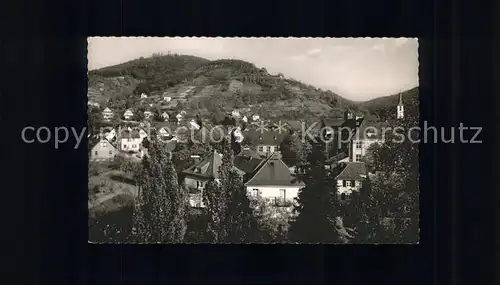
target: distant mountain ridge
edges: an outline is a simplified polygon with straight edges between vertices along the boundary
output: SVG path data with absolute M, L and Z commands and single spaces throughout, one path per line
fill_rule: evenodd
M 265 68 L 258 68 L 252 63 L 241 60 L 230 59 L 210 60 L 195 56 L 172 54 L 154 54 L 150 57 L 135 59 L 127 62 L 90 71 L 89 76 L 89 100 L 95 101 L 106 104 L 125 98 L 131 102 L 142 93 L 159 95 L 163 93 L 173 95 L 182 93 L 186 100 L 187 104 L 180 104 L 179 108 L 205 114 L 249 107 L 255 112 L 269 116 L 297 118 L 307 116 L 339 116 L 347 108 L 357 112 L 362 112 L 365 107 L 376 106 L 378 101 L 358 103 L 344 98 L 329 90 L 324 90 L 286 77 L 282 74 L 270 75 Z

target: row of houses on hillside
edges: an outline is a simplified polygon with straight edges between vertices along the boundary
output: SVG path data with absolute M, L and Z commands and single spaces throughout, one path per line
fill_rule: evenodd
M 108 107 L 103 110 L 102 115 L 104 121 L 110 121 L 115 115 L 115 113 Z M 133 111 L 131 109 L 127 109 L 123 114 L 123 118 L 126 120 L 133 120 L 133 119 L 135 115 Z M 155 113 L 149 110 L 147 110 L 143 112 L 145 120 L 150 120 L 154 118 L 155 114 Z M 170 118 L 170 116 L 167 111 L 162 109 L 162 111 L 160 115 L 164 121 L 168 121 Z M 176 118 L 178 122 L 182 121 L 186 113 L 185 111 L 180 111 L 176 116 Z

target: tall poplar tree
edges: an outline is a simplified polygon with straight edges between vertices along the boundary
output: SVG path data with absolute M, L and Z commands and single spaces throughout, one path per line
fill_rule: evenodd
M 132 239 L 136 242 L 145 243 L 179 243 L 183 241 L 186 230 L 186 220 L 187 198 L 186 194 L 183 188 L 178 184 L 176 172 L 168 154 L 161 142 L 152 141 L 148 150 L 149 155 L 143 159 L 141 169 L 138 178 L 139 193 L 132 221 L 133 227 Z
M 311 147 L 301 155 L 299 157 L 307 156 L 307 160 L 299 162 L 300 170 L 297 179 L 304 182 L 305 186 L 299 190 L 297 204 L 294 209 L 297 215 L 291 223 L 289 237 L 292 242 L 305 243 L 335 243 L 339 242 L 338 234 L 335 222 L 337 215 L 335 193 L 335 177 L 338 173 L 337 167 L 332 170 L 325 169 L 326 159 L 326 154 L 323 150 L 325 146 L 320 143 L 310 142 Z
M 222 158 L 222 162 L 219 170 L 219 178 L 217 182 L 214 178 L 208 182 L 203 193 L 203 198 L 206 208 L 207 218 L 207 231 L 211 241 L 215 243 L 245 243 L 253 241 L 253 234 L 256 227 L 255 221 L 253 214 L 243 181 L 239 174 L 235 171 L 233 163 L 233 157 L 231 147 L 229 141 L 224 141 L 221 146 Z

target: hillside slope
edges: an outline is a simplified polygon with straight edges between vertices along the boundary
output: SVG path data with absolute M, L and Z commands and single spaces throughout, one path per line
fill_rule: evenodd
M 359 103 L 359 107 L 363 110 L 383 121 L 396 118 L 396 109 L 399 102 L 399 93 L 397 94 L 391 95 L 377 98 L 367 101 Z M 403 92 L 401 92 L 403 102 L 405 109 L 405 113 L 416 115 L 420 114 L 419 113 L 419 91 L 418 86 L 414 88 Z
M 105 88 L 101 93 L 108 99 L 121 95 L 132 104 L 133 99 L 143 92 L 148 94 L 181 97 L 186 100 L 178 106 L 189 112 L 196 112 L 200 114 L 222 113 L 235 108 L 250 108 L 252 112 L 273 117 L 288 117 L 293 118 L 315 116 L 339 116 L 345 108 L 350 108 L 355 111 L 359 110 L 357 104 L 332 92 L 319 89 L 292 79 L 288 79 L 281 75 L 270 75 L 265 68 L 258 68 L 254 64 L 240 60 L 226 59 L 210 61 L 202 58 L 185 55 L 165 55 L 157 54 L 147 58 L 141 58 L 117 65 L 103 68 L 89 72 L 89 92 Z M 122 77 L 130 82 L 126 87 L 107 84 L 108 88 L 102 86 L 104 82 Z

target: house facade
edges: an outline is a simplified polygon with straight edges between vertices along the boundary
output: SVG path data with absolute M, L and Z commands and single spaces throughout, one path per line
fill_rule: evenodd
M 163 112 L 161 115 L 161 117 L 165 120 L 163 121 L 168 121 L 169 120 L 169 116 L 167 112 Z
M 123 117 L 125 118 L 123 119 L 130 120 L 132 119 L 134 115 L 132 111 L 129 109 L 127 109 L 124 113 Z
M 364 194 L 363 191 L 367 191 L 368 187 L 368 174 L 364 163 L 360 162 L 346 162 L 344 168 L 341 172 L 336 178 L 337 183 L 336 188 L 336 193 L 337 199 L 341 202 L 347 201 L 353 193 Z
M 122 151 L 129 152 L 139 152 L 139 151 L 141 147 L 142 140 L 140 135 L 138 131 L 133 130 L 131 131 L 123 131 L 121 135 L 120 144 L 120 148 Z
M 106 161 L 113 160 L 117 152 L 116 148 L 107 140 L 105 139 L 101 139 L 91 150 L 91 155 L 90 160 L 93 161 Z
M 276 206 L 281 206 L 288 207 L 293 205 L 295 199 L 298 195 L 299 190 L 305 185 L 301 182 L 294 181 L 294 178 L 289 169 L 282 160 L 273 155 L 262 162 L 254 173 L 245 184 L 249 197 L 262 198 L 272 200 Z
M 107 121 L 111 120 L 114 116 L 114 114 L 110 108 L 105 108 L 105 109 L 102 113 L 103 119 Z
M 151 119 L 154 115 L 154 113 L 150 111 L 145 111 L 144 114 L 145 119 Z
M 382 144 L 384 141 L 382 136 L 379 130 L 371 126 L 367 126 L 367 122 L 362 122 L 356 135 L 353 139 L 351 147 L 351 158 L 350 156 L 352 162 L 360 162 L 367 153 L 370 147 L 374 144 Z

